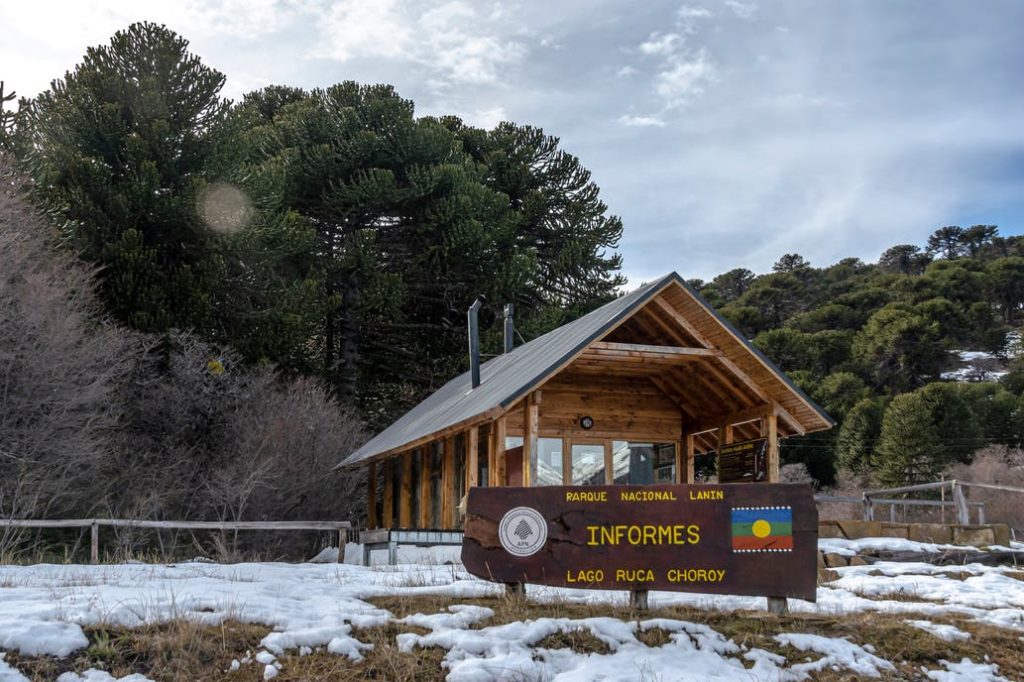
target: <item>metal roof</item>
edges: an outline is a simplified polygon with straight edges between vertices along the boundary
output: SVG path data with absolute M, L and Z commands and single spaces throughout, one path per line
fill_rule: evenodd
M 347 457 L 337 468 L 345 468 L 423 441 L 432 435 L 456 427 L 466 427 L 496 417 L 536 386 L 544 381 L 592 343 L 599 339 L 673 282 L 680 285 L 714 316 L 717 321 L 735 334 L 740 341 L 829 423 L 835 423 L 769 360 L 746 340 L 676 273 L 672 272 L 629 293 L 577 319 L 486 362 L 481 365 L 481 384 L 473 390 L 469 371 L 451 380 Z
M 348 467 L 497 409 L 502 410 L 512 404 L 563 364 L 650 298 L 667 283 L 678 276 L 674 273 L 647 284 L 575 320 L 492 359 L 481 365 L 481 384 L 473 390 L 468 371 L 451 380 L 345 459 L 339 467 Z

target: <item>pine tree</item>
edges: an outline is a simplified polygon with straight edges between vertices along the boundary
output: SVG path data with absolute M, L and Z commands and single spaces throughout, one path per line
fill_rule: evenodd
M 208 245 L 210 239 L 197 214 L 196 201 L 203 188 L 202 170 L 209 147 L 208 132 L 222 117 L 228 104 L 217 96 L 225 79 L 188 51 L 188 42 L 163 26 L 146 22 L 134 24 L 115 34 L 108 45 L 88 49 L 82 63 L 30 103 L 17 134 L 27 139 L 25 163 L 35 182 L 37 198 L 59 222 L 65 239 L 87 260 L 101 267 L 101 294 L 112 313 L 139 329 L 154 330 L 199 325 L 207 314 L 217 264 Z
M 876 477 L 880 484 L 887 486 L 912 485 L 936 480 L 945 463 L 941 439 L 933 419 L 933 414 L 924 396 L 917 392 L 897 395 L 885 409 L 877 450 L 878 462 Z

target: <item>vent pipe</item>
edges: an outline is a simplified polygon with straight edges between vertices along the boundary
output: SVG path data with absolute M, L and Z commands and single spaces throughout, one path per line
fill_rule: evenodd
M 504 353 L 508 353 L 513 350 L 514 342 L 513 304 L 509 303 L 504 305 Z
M 482 306 L 482 297 L 478 297 L 469 307 L 467 311 L 469 350 L 471 378 L 471 384 L 474 389 L 479 386 L 481 382 L 480 373 L 480 358 L 478 312 Z

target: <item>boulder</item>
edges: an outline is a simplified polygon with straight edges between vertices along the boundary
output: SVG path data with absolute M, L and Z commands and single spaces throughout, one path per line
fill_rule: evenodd
M 906 539 L 909 537 L 908 526 L 905 524 L 881 523 L 881 537 L 890 537 Z
M 817 581 L 819 585 L 826 582 L 830 582 L 838 579 L 839 575 L 836 571 L 826 568 L 819 568 L 817 571 Z
M 882 522 L 872 521 L 844 520 L 836 522 L 847 539 L 857 539 L 869 537 L 879 537 L 881 533 Z
M 845 537 L 837 521 L 819 521 L 818 526 L 818 534 L 819 538 L 842 539 Z
M 868 561 L 859 555 L 855 555 L 849 558 L 849 566 L 858 566 L 869 565 Z
M 913 541 L 928 543 L 945 544 L 950 544 L 953 540 L 953 531 L 951 526 L 944 524 L 920 523 L 909 524 L 909 539 Z
M 828 552 L 824 554 L 824 560 L 827 567 L 831 568 L 840 567 L 844 567 L 848 565 L 848 561 L 845 556 L 835 553 Z
M 993 528 L 989 526 L 964 526 L 953 526 L 953 538 L 954 544 L 981 547 L 996 544 Z

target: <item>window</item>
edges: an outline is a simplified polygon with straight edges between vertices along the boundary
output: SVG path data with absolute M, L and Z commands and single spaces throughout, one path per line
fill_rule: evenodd
M 674 481 L 674 463 L 675 445 L 671 443 L 661 443 L 613 441 L 613 474 L 615 483 L 639 485 L 657 483 L 670 483 Z
M 605 447 L 603 443 L 573 443 L 570 450 L 571 457 L 572 485 L 605 485 Z
M 561 438 L 538 438 L 533 480 L 535 486 L 564 485 L 563 456 L 563 442 Z

